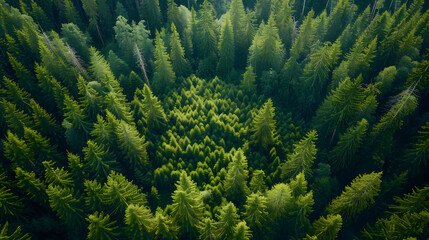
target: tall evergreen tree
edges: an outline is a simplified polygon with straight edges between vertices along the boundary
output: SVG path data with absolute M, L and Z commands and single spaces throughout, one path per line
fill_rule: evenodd
M 219 61 L 217 65 L 217 71 L 219 75 L 224 77 L 225 76 L 233 70 L 235 56 L 234 47 L 234 33 L 229 19 L 228 16 L 222 28 L 219 43 Z
M 263 147 L 267 149 L 271 146 L 275 144 L 277 138 L 276 133 L 276 125 L 275 127 L 276 122 L 274 119 L 275 114 L 274 113 L 275 108 L 272 105 L 271 99 L 268 100 L 259 111 L 253 120 L 252 132 L 253 132 L 252 138 L 252 142 Z
M 295 148 L 293 154 L 289 155 L 287 160 L 282 167 L 282 177 L 286 179 L 293 177 L 302 172 L 307 176 L 312 176 L 312 172 L 311 167 L 316 157 L 317 150 L 315 144 L 316 139 L 317 141 L 317 132 L 314 130 L 308 133 L 299 143 L 294 145 Z
M 360 175 L 354 179 L 350 185 L 346 187 L 340 196 L 336 198 L 328 205 L 326 209 L 328 213 L 333 214 L 340 214 L 345 221 L 349 221 L 350 219 L 355 218 L 357 214 L 364 210 L 374 203 L 374 199 L 378 194 L 380 190 L 381 178 L 382 172 L 377 173 L 373 172 L 372 173 Z
M 88 229 L 89 230 L 87 238 L 90 240 L 101 240 L 108 239 L 106 240 L 116 239 L 119 234 L 116 232 L 118 227 L 116 225 L 115 227 L 116 221 L 110 221 L 110 217 L 107 213 L 106 215 L 102 212 L 96 212 L 93 214 L 89 215 L 86 219 L 89 224 Z
M 117 162 L 113 159 L 113 155 L 109 151 L 105 149 L 103 145 L 100 145 L 88 139 L 87 146 L 83 148 L 84 158 L 86 171 L 95 179 L 96 179 L 100 182 L 106 182 L 107 177 L 114 168 Z
M 235 229 L 239 221 L 239 215 L 235 212 L 237 212 L 237 210 L 233 203 L 229 202 L 219 210 L 219 214 L 217 216 L 218 220 L 215 224 L 215 235 L 217 239 L 222 239 L 220 240 L 228 239 L 232 239 L 234 235 L 235 231 Z
M 341 215 L 337 214 L 335 215 L 327 215 L 326 217 L 322 216 L 317 220 L 312 223 L 312 231 L 314 236 L 317 236 L 317 239 L 325 240 L 332 240 L 337 239 L 338 232 L 339 232 L 342 226 L 342 219 Z
M 190 65 L 188 61 L 185 57 L 185 51 L 183 47 L 182 46 L 179 34 L 176 29 L 176 28 L 173 22 L 171 25 L 171 32 L 169 40 L 170 52 L 170 57 L 173 69 L 177 76 L 181 76 L 185 77 L 189 74 L 191 70 Z
M 170 59 L 166 51 L 166 48 L 162 39 L 157 32 L 155 40 L 155 69 L 153 79 L 153 84 L 156 91 L 162 93 L 167 91 L 176 80 L 176 76 L 173 69 Z
M 247 160 L 242 150 L 238 148 L 232 157 L 232 161 L 228 164 L 227 173 L 224 183 L 224 188 L 227 194 L 228 199 L 236 203 L 241 203 L 249 192 L 249 189 L 247 185 L 248 174 L 247 165 Z
M 140 10 L 139 11 L 141 15 L 140 18 L 145 19 L 148 24 L 148 27 L 152 34 L 153 36 L 158 29 L 159 31 L 159 29 L 162 24 L 162 17 L 159 4 L 159 0 L 140 0 L 139 3 Z
M 132 239 L 142 239 L 142 238 L 146 239 L 150 238 L 154 225 L 154 220 L 152 215 L 150 211 L 146 206 L 130 204 L 127 208 L 125 212 L 125 220 L 127 235 Z

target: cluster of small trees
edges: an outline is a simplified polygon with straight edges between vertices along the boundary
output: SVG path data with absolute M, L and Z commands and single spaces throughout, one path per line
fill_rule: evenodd
M 0 73 L 2 77 L 0 81 L 0 238 L 21 239 L 272 239 L 280 238 L 325 239 L 360 237 L 367 239 L 403 239 L 429 235 L 427 171 L 429 130 L 427 107 L 429 72 L 428 50 L 429 14 L 423 0 L 402 4 L 379 1 L 364 9 L 347 0 L 330 1 L 324 6 L 291 0 L 217 1 L 129 0 L 86 0 L 10 1 L 0 0 Z

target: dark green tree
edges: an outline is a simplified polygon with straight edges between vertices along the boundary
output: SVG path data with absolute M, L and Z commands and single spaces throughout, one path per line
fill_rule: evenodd
M 266 149 L 271 146 L 275 144 L 277 139 L 276 128 L 276 122 L 274 119 L 275 113 L 274 115 L 275 108 L 273 107 L 271 99 L 268 100 L 262 107 L 254 117 L 252 124 L 252 128 L 251 130 L 253 133 L 252 138 L 252 142 L 257 145 L 260 145 Z
M 227 168 L 227 174 L 225 178 L 224 184 L 224 188 L 227 194 L 228 199 L 236 203 L 240 203 L 245 200 L 246 195 L 250 192 L 247 183 L 248 175 L 247 164 L 247 160 L 242 150 L 238 148 L 235 152 L 233 156 L 231 156 L 232 159 Z
M 232 70 L 234 65 L 235 56 L 234 43 L 234 34 L 230 21 L 231 20 L 227 17 L 222 27 L 219 43 L 218 51 L 219 53 L 219 61 L 217 65 L 217 71 L 219 75 L 220 76 L 224 77 L 228 75 Z
M 146 20 L 149 29 L 153 35 L 154 35 L 157 29 L 158 31 L 162 23 L 162 17 L 159 4 L 159 0 L 140 0 L 139 2 L 139 6 L 140 10 L 139 11 L 141 15 L 141 18 Z
M 157 32 L 155 42 L 155 66 L 153 80 L 153 85 L 156 91 L 162 93 L 166 92 L 176 80 L 176 76 L 171 63 L 170 58 L 166 52 L 166 48 L 162 39 Z
M 111 222 L 110 217 L 107 213 L 106 215 L 102 212 L 95 212 L 87 217 L 86 220 L 89 224 L 88 229 L 89 230 L 88 234 L 87 239 L 92 240 L 102 240 L 106 239 L 107 240 L 116 239 L 119 234 L 117 231 L 116 221 L 112 221 Z
M 327 215 L 326 217 L 322 216 L 317 220 L 312 223 L 312 228 L 311 232 L 313 232 L 313 236 L 317 236 L 317 239 L 326 240 L 332 240 L 337 239 L 338 232 L 339 232 L 342 226 L 342 219 L 341 215 L 337 214 L 335 215 Z
M 90 174 L 91 178 L 96 179 L 100 182 L 105 182 L 107 178 L 111 171 L 111 170 L 115 170 L 115 167 L 117 164 L 114 158 L 113 154 L 106 150 L 104 146 L 96 143 L 91 140 L 87 140 L 87 146 L 83 148 L 84 157 L 84 161 L 86 172 Z
M 191 69 L 189 62 L 185 57 L 185 51 L 182 45 L 179 34 L 176 29 L 176 27 L 173 22 L 171 25 L 171 32 L 169 40 L 170 52 L 170 57 L 173 69 L 177 76 L 181 76 L 185 77 L 186 76 L 190 73 Z
M 235 231 L 235 229 L 239 221 L 239 215 L 235 212 L 237 212 L 237 210 L 233 203 L 230 202 L 225 205 L 219 210 L 219 214 L 217 215 L 218 221 L 214 223 L 215 229 L 215 234 L 216 238 L 221 240 L 228 239 L 232 239 L 234 235 Z

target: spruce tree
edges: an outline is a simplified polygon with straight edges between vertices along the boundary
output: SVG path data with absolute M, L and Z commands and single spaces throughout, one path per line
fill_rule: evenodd
M 223 240 L 228 239 L 232 239 L 234 235 L 235 231 L 235 229 L 239 221 L 239 215 L 237 214 L 237 210 L 233 203 L 229 202 L 219 210 L 219 214 L 217 216 L 218 220 L 215 224 L 215 235 L 217 239 Z
M 89 223 L 88 228 L 89 232 L 88 233 L 87 239 L 92 240 L 101 240 L 108 239 L 106 240 L 116 239 L 119 234 L 117 232 L 117 226 L 115 226 L 116 222 L 117 221 L 110 221 L 110 217 L 107 213 L 106 215 L 102 212 L 95 212 L 87 217 L 86 220 Z
M 312 176 L 312 172 L 311 168 L 316 157 L 317 150 L 315 144 L 316 139 L 317 141 L 317 132 L 314 130 L 306 134 L 306 135 L 299 143 L 294 145 L 295 148 L 293 154 L 289 155 L 287 160 L 282 167 L 282 177 L 285 179 L 291 178 L 302 172 L 307 176 Z
M 161 13 L 159 4 L 159 0 L 140 0 L 139 3 L 141 18 L 145 19 L 148 25 L 148 27 L 152 34 L 154 34 L 158 30 L 161 25 L 163 19 Z
M 145 121 L 149 129 L 159 129 L 163 127 L 167 123 L 167 119 L 163 109 L 161 103 L 156 96 L 153 95 L 152 92 L 147 85 L 144 85 L 142 95 L 143 95 L 143 99 L 139 100 L 138 101 L 142 108 Z M 139 91 L 141 90 L 136 90 Z
M 132 239 L 146 239 L 150 238 L 154 225 L 154 220 L 149 208 L 145 206 L 139 205 L 130 204 L 127 208 L 125 212 L 125 220 L 127 236 Z
M 174 72 L 170 59 L 166 51 L 166 46 L 165 48 L 164 42 L 160 36 L 161 35 L 157 32 L 155 40 L 155 69 L 153 79 L 153 85 L 156 91 L 162 93 L 166 92 L 176 80 L 176 76 Z
M 201 7 L 196 27 L 195 44 L 198 58 L 204 59 L 216 54 L 218 46 L 218 36 L 217 27 L 215 24 L 215 18 L 212 5 L 209 1 L 205 0 Z
M 88 139 L 87 146 L 83 148 L 85 166 L 86 172 L 88 172 L 93 179 L 96 179 L 100 182 L 105 182 L 107 178 L 111 171 L 111 170 L 115 170 L 114 168 L 117 163 L 116 162 L 112 153 L 105 149 L 105 147 L 96 143 Z
M 232 239 L 237 240 L 250 240 L 252 237 L 251 231 L 250 230 L 248 226 L 247 226 L 245 221 L 242 221 L 238 223 L 235 229 L 234 235 Z
M 48 196 L 46 193 L 46 186 L 41 180 L 37 178 L 34 172 L 28 172 L 24 170 L 19 167 L 18 166 L 15 170 L 16 178 L 18 182 L 17 181 L 17 186 L 28 194 L 30 198 L 31 199 L 42 204 L 44 204 L 48 202 Z
M 171 32 L 169 40 L 170 52 L 170 57 L 173 69 L 177 76 L 181 76 L 185 77 L 189 74 L 191 70 L 189 62 L 185 57 L 185 51 L 182 45 L 179 34 L 176 29 L 176 27 L 173 22 L 171 25 Z
M 342 219 L 341 215 L 337 214 L 335 215 L 327 215 L 326 217 L 322 216 L 317 220 L 312 223 L 312 231 L 317 238 L 317 239 L 326 240 L 332 240 L 337 239 L 338 232 L 339 232 L 342 226 Z
M 227 174 L 225 178 L 224 184 L 224 188 L 227 194 L 228 199 L 236 203 L 239 203 L 243 201 L 248 193 L 249 193 L 249 189 L 247 185 L 248 174 L 247 165 L 247 160 L 242 150 L 238 148 L 232 157 L 232 161 L 228 165 L 227 170 Z
M 253 132 L 252 139 L 252 143 L 257 144 L 255 145 L 260 145 L 266 149 L 271 146 L 275 144 L 277 139 L 275 126 L 276 122 L 274 119 L 275 113 L 274 115 L 275 108 L 273 107 L 271 99 L 270 98 L 262 107 L 254 118 L 252 123 L 252 127 L 251 131 Z
M 224 77 L 231 72 L 232 68 L 233 70 L 235 56 L 234 43 L 234 34 L 229 18 L 227 17 L 222 28 L 220 37 L 218 50 L 219 54 L 219 61 L 217 65 L 217 71 L 219 75 L 219 76 Z
M 374 203 L 374 199 L 378 194 L 380 190 L 381 178 L 382 172 L 377 173 L 373 172 L 372 173 L 360 175 L 353 180 L 350 185 L 345 188 L 341 195 L 336 198 L 327 206 L 326 211 L 330 214 L 340 214 L 345 221 L 348 221 L 356 217 L 356 215 L 364 210 Z
M 252 94 L 256 93 L 256 74 L 255 74 L 252 66 L 248 66 L 246 69 L 245 73 L 243 74 L 243 78 L 241 82 L 241 87 L 245 93 L 246 92 L 248 94 Z
M 261 193 L 253 193 L 248 196 L 247 197 L 246 203 L 244 206 L 246 210 L 243 215 L 247 223 L 254 231 L 257 230 L 261 231 L 263 227 L 266 223 L 268 219 L 267 204 L 267 200 L 265 196 L 261 195 L 259 194 Z
M 275 185 L 266 193 L 267 199 L 267 211 L 269 215 L 268 216 L 273 220 L 275 220 L 284 217 L 286 213 L 291 206 L 292 202 L 292 193 L 290 188 L 288 184 L 280 183 Z

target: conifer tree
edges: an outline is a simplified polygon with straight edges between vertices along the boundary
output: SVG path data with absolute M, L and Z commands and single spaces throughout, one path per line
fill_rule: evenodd
M 254 230 L 259 230 L 259 232 L 261 231 L 264 225 L 267 221 L 268 219 L 267 204 L 267 200 L 265 196 L 261 195 L 259 194 L 261 193 L 253 193 L 248 196 L 247 195 L 246 205 L 244 205 L 244 206 L 246 210 L 244 213 L 244 218 L 249 226 Z
M 87 36 L 79 29 L 79 27 L 72 23 L 67 23 L 69 24 L 62 24 L 61 32 L 65 42 L 71 46 L 83 60 L 88 61 L 90 53 L 89 54 L 89 49 L 88 45 L 89 41 Z
M 166 52 L 166 48 L 162 39 L 157 32 L 155 40 L 155 68 L 153 80 L 153 83 L 155 90 L 161 93 L 166 92 L 176 80 L 176 76 L 173 70 L 170 58 Z
M 428 162 L 429 156 L 428 146 L 429 138 L 429 122 L 425 122 L 427 123 L 423 126 L 422 126 L 420 131 L 419 131 L 415 142 L 413 142 L 410 148 L 406 152 L 403 161 L 402 159 L 402 164 L 409 172 L 411 176 L 415 176 L 422 171 Z
M 5 100 L 1 101 L 0 103 L 4 111 L 2 114 L 5 120 L 7 127 L 20 137 L 24 137 L 24 130 L 26 126 L 31 126 L 32 124 L 30 117 L 25 113 L 21 110 L 17 109 L 15 104 L 9 102 Z
M 63 168 L 54 168 L 54 165 L 52 161 L 45 161 L 44 160 L 43 165 L 45 169 L 45 183 L 50 186 L 57 186 L 63 188 L 68 188 L 72 189 L 74 185 L 74 183 L 69 172 Z
M 249 184 L 251 192 L 257 193 L 255 192 L 264 193 L 267 187 L 265 183 L 265 174 L 263 170 L 254 170 L 252 174 L 252 178 Z
M 241 87 L 245 93 L 250 94 L 256 93 L 256 85 L 255 83 L 256 79 L 256 75 L 253 70 L 253 68 L 252 66 L 248 66 L 246 69 L 245 73 L 243 74 L 243 78 L 241 82 Z
M 32 119 L 34 124 L 33 128 L 39 132 L 44 136 L 49 138 L 50 139 L 52 143 L 56 143 L 60 142 L 63 138 L 63 133 L 60 125 L 57 124 L 52 115 L 46 112 L 45 109 L 40 106 L 37 102 L 32 99 L 30 99 L 29 105 L 30 105 L 32 113 Z
M 86 219 L 86 220 L 89 224 L 88 229 L 89 230 L 87 238 L 90 240 L 102 240 L 106 239 L 107 240 L 116 239 L 119 234 L 117 232 L 117 226 L 115 226 L 116 222 L 117 221 L 110 221 L 110 217 L 107 213 L 106 215 L 102 212 L 96 212 L 93 214 L 89 215 Z
M 158 30 L 161 25 L 163 19 L 161 13 L 159 4 L 159 0 L 140 0 L 139 3 L 141 18 L 145 19 L 148 25 L 148 27 L 152 34 L 155 34 L 156 30 Z
M 117 162 L 114 159 L 113 154 L 106 150 L 104 146 L 96 143 L 88 139 L 87 146 L 83 148 L 84 157 L 86 172 L 88 172 L 92 178 L 96 179 L 100 182 L 105 182 L 107 177 L 114 168 Z
M 170 57 L 173 69 L 177 76 L 181 76 L 185 77 L 189 74 L 191 70 L 190 65 L 188 61 L 185 57 L 185 51 L 182 45 L 179 34 L 176 29 L 176 27 L 173 22 L 171 25 L 171 32 L 169 40 L 170 52 Z
M 182 237 L 188 237 L 197 236 L 197 227 L 202 218 L 202 214 L 203 206 L 201 200 L 200 194 L 195 183 L 183 172 L 180 176 L 179 180 L 176 184 L 177 189 L 173 192 L 172 196 L 173 200 L 173 204 L 172 215 L 174 222 L 178 224 L 180 231 Z
M 46 187 L 44 183 L 37 178 L 34 172 L 28 172 L 24 170 L 19 167 L 18 166 L 15 170 L 16 178 L 18 182 L 17 181 L 17 186 L 28 194 L 30 198 L 31 199 L 42 204 L 44 204 L 48 202 L 48 196 L 46 193 Z
M 228 239 L 232 239 L 234 235 L 235 231 L 235 229 L 239 221 L 239 215 L 235 212 L 237 212 L 237 210 L 233 203 L 229 202 L 219 210 L 219 214 L 217 216 L 218 220 L 215 224 L 215 235 L 217 239 L 223 240 Z
M 69 237 L 73 238 L 78 237 L 82 237 L 84 222 L 83 215 L 83 211 L 81 207 L 80 200 L 75 198 L 70 188 L 63 188 L 59 186 L 49 185 L 47 192 L 49 199 L 49 203 L 53 211 L 55 211 L 59 218 L 64 221 L 68 230 Z
M 294 3 L 295 5 L 295 0 L 282 0 L 281 3 L 281 7 L 277 13 L 276 16 L 276 26 L 278 27 L 279 31 L 279 35 L 284 45 L 286 50 L 289 51 L 292 45 L 292 37 L 294 29 L 293 14 L 295 12 L 293 9 Z
M 26 232 L 25 234 L 21 232 L 21 226 L 18 226 L 10 235 L 8 234 L 9 230 L 9 223 L 7 222 L 5 223 L 4 223 L 2 228 L 0 232 L 0 238 L 7 239 L 26 240 L 31 240 L 31 238 Z
M 280 183 L 275 185 L 266 193 L 267 197 L 267 211 L 271 219 L 274 220 L 278 219 L 285 216 L 286 212 L 290 207 L 292 203 L 292 199 L 291 190 L 288 184 Z
M 225 178 L 224 184 L 224 188 L 227 194 L 228 199 L 236 203 L 241 203 L 249 192 L 249 188 L 247 186 L 248 173 L 247 166 L 247 160 L 242 150 L 238 148 L 232 157 L 232 161 L 228 165 L 227 170 L 227 174 Z
M 294 145 L 295 148 L 293 154 L 289 155 L 287 160 L 282 167 L 282 178 L 287 179 L 293 177 L 302 172 L 307 176 L 311 176 L 312 174 L 311 165 L 312 167 L 315 157 L 316 159 L 316 154 L 317 150 L 315 144 L 316 139 L 317 141 L 317 132 L 314 130 L 308 133 L 299 143 Z
M 93 210 L 100 211 L 103 205 L 103 189 L 101 185 L 95 180 L 92 181 L 86 180 L 84 182 L 85 199 L 85 205 L 89 208 Z
M 258 112 L 254 118 L 252 124 L 252 131 L 253 133 L 252 138 L 252 142 L 255 144 L 260 145 L 266 149 L 271 146 L 274 145 L 277 139 L 275 126 L 276 122 L 274 119 L 275 113 L 274 115 L 275 108 L 273 107 L 271 99 L 269 99 Z
M 147 145 L 147 142 L 145 142 L 145 138 L 138 135 L 140 135 L 134 126 L 130 125 L 123 121 L 122 120 L 116 129 L 116 134 L 118 139 L 119 147 L 125 157 L 126 162 L 124 162 L 130 170 L 141 167 L 147 163 L 148 158 L 146 149 Z
M 146 84 L 143 88 L 143 92 L 142 93 L 143 99 L 139 101 L 141 105 L 146 123 L 150 130 L 151 129 L 159 129 L 166 124 L 167 121 L 166 116 L 162 107 L 161 103 L 156 96 L 153 95 L 152 92 Z M 139 91 L 141 90 L 136 90 Z
M 238 223 L 235 229 L 234 235 L 232 239 L 237 240 L 250 240 L 252 237 L 251 231 L 250 231 L 248 226 L 247 226 L 245 221 L 242 221 Z
M 352 161 L 355 159 L 355 155 L 361 144 L 362 140 L 365 135 L 367 131 L 368 126 L 368 122 L 366 119 L 362 119 L 361 121 L 356 124 L 356 126 L 353 126 L 347 129 L 345 133 L 339 136 L 339 140 L 337 144 L 331 151 L 329 157 L 333 164 L 332 164 L 335 169 L 340 170 L 353 165 Z
M 26 170 L 30 171 L 34 171 L 39 170 L 37 164 L 35 160 L 34 154 L 31 150 L 27 145 L 23 139 L 21 139 L 15 134 L 8 130 L 4 140 L 3 139 L 4 156 L 11 161 L 13 167 L 20 167 Z
M 130 72 L 129 66 L 120 58 L 118 57 L 114 51 L 110 50 L 108 56 L 108 61 L 112 71 L 117 79 L 121 74 L 125 74 L 124 75 Z
M 116 136 L 115 133 L 117 125 L 113 122 L 106 122 L 103 118 L 102 116 L 98 115 L 97 120 L 94 124 L 93 130 L 90 133 L 92 137 L 94 137 L 95 142 L 99 143 L 111 148 L 114 147 L 114 144 L 116 140 Z
M 102 196 L 103 204 L 108 205 L 110 209 L 110 213 L 113 215 L 121 216 L 125 213 L 126 209 L 130 204 L 143 205 L 147 204 L 146 195 L 142 193 L 138 187 L 131 182 L 126 179 L 123 175 L 112 171 L 108 177 L 107 181 L 103 187 L 103 194 Z
M 234 44 L 235 56 L 234 65 L 238 68 L 244 68 L 246 63 L 246 59 L 251 42 L 253 38 L 253 24 L 249 21 L 249 17 L 246 13 L 242 0 L 232 0 L 227 13 L 229 16 L 232 28 L 234 35 Z
M 382 172 L 377 173 L 373 172 L 372 173 L 360 175 L 354 179 L 350 185 L 345 188 L 341 195 L 336 198 L 328 205 L 326 209 L 329 214 L 340 214 L 345 221 L 349 221 L 350 219 L 355 218 L 357 214 L 364 210 L 374 203 L 374 199 L 378 194 L 380 190 L 381 178 Z
M 284 47 L 280 39 L 273 15 L 271 15 L 266 25 L 262 22 L 249 50 L 248 64 L 253 66 L 257 75 L 260 76 L 262 72 L 268 70 L 272 69 L 279 72 L 283 63 L 284 53 Z
M 65 110 L 64 116 L 65 118 L 62 124 L 65 129 L 66 129 L 65 134 L 67 142 L 73 151 L 80 151 L 84 145 L 81 141 L 86 141 L 89 137 L 90 127 L 91 127 L 89 123 L 85 121 L 85 116 L 82 110 L 79 106 L 77 102 L 70 98 L 72 97 L 66 95 L 64 100 Z
M 290 52 L 291 57 L 296 60 L 296 61 L 301 62 L 304 57 L 309 53 L 313 44 L 315 40 L 315 26 L 314 11 L 310 11 L 305 18 L 303 22 L 299 28 L 299 35 L 292 41 L 293 43 Z
M 347 0 L 339 0 L 336 5 L 332 12 L 330 14 L 328 20 L 328 26 L 327 30 L 326 37 L 325 37 L 327 41 L 333 41 L 340 35 L 343 30 L 352 20 L 355 6 L 349 1 Z
M 63 12 L 66 19 L 65 20 L 70 23 L 73 23 L 79 26 L 83 26 L 82 20 L 72 0 L 63 0 L 63 4 L 64 4 L 63 8 Z M 61 8 L 60 9 L 61 11 Z
M 139 205 L 130 204 L 127 208 L 125 212 L 125 220 L 127 236 L 128 236 L 132 239 L 149 239 L 154 226 L 154 220 L 149 208 L 145 206 Z
M 290 187 L 292 192 L 292 196 L 293 196 L 296 198 L 300 196 L 301 195 L 305 195 L 307 192 L 307 179 L 306 181 L 304 172 L 300 172 L 302 173 L 297 174 L 293 180 L 292 178 L 289 184 Z
M 170 240 L 177 239 L 177 228 L 170 218 L 168 214 L 167 216 L 162 209 L 158 208 L 156 212 L 154 221 L 155 223 L 155 232 L 154 230 L 155 238 L 153 239 L 160 240 Z
M 215 24 L 215 18 L 212 5 L 209 1 L 205 0 L 201 7 L 196 27 L 195 44 L 197 52 L 197 56 L 201 59 L 207 58 L 211 56 L 216 54 L 218 46 L 218 35 L 217 28 Z
M 314 236 L 317 236 L 317 239 L 326 240 L 332 240 L 337 239 L 338 232 L 339 232 L 342 226 L 342 219 L 341 215 L 337 214 L 335 215 L 327 215 L 326 217 L 322 216 L 317 220 L 312 223 L 312 231 Z
M 99 39 L 103 46 L 105 45 L 104 40 L 102 34 L 102 30 L 98 23 L 99 19 L 98 5 L 96 0 L 82 0 L 82 7 L 84 10 L 89 19 L 90 28 L 94 29 L 96 31 L 96 35 Z
M 16 105 L 17 108 L 26 112 L 27 113 L 31 112 L 30 111 L 29 101 L 31 97 L 28 92 L 20 88 L 18 84 L 13 81 L 5 76 L 3 78 L 2 84 L 4 89 L 0 89 L 0 94 L 8 101 Z
M 219 43 L 218 51 L 219 53 L 219 61 L 217 65 L 217 71 L 220 77 L 221 76 L 227 76 L 228 72 L 229 74 L 233 68 L 234 64 L 235 55 L 234 44 L 234 33 L 229 19 L 228 16 L 222 28 Z
M 200 234 L 199 239 L 202 240 L 208 240 L 213 239 L 215 238 L 214 231 L 215 231 L 214 222 L 211 218 L 204 218 L 201 222 L 200 226 L 199 227 Z
M 75 184 L 75 192 L 83 192 L 85 179 L 88 178 L 88 174 L 84 171 L 84 165 L 81 161 L 81 160 L 80 156 L 68 152 L 67 155 L 68 166 L 74 182 Z
M 11 190 L 5 186 L 1 186 L 0 191 L 0 209 L 1 215 L 2 215 L 0 219 L 3 221 L 9 219 L 7 218 L 11 218 L 18 217 L 22 208 L 23 204 L 17 196 L 13 194 Z
M 307 231 L 310 224 L 310 222 L 308 218 L 310 214 L 313 210 L 312 209 L 313 204 L 314 206 L 313 192 L 311 191 L 303 195 L 299 195 L 296 199 L 293 206 L 292 210 L 290 213 L 295 220 L 294 226 L 293 228 L 296 234 L 296 235 L 300 236 Z

